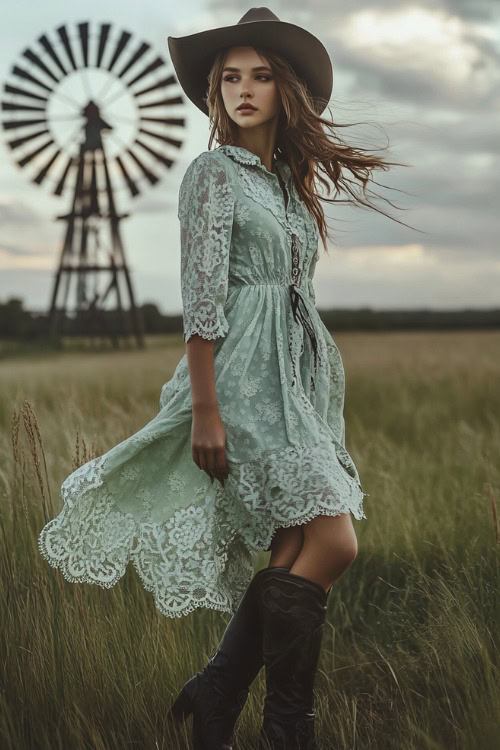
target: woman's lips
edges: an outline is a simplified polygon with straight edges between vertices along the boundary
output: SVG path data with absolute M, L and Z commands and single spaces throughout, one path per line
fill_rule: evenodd
M 242 108 L 238 108 L 237 111 L 241 113 L 252 113 L 258 110 L 248 107 L 244 107 Z

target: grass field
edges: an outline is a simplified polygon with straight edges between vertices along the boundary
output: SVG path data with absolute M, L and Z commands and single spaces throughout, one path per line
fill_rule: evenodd
M 499 613 L 500 385 L 500 332 L 334 334 L 346 368 L 346 439 L 364 485 L 366 520 L 354 521 L 359 541 L 358 558 L 332 590 L 317 680 L 317 731 L 322 747 L 334 750 L 492 750 L 500 747 Z M 230 616 L 204 608 L 177 620 L 160 616 L 132 567 L 113 589 L 69 583 L 38 554 L 38 530 L 60 509 L 59 486 L 72 469 L 92 455 L 101 454 L 143 426 L 157 413 L 160 391 L 185 349 L 180 337 L 149 340 L 147 350 L 93 353 L 78 352 L 7 357 L 0 361 L 0 536 L 0 747 L 4 750 L 126 750 L 180 750 L 189 747 L 190 721 L 178 734 L 164 719 L 181 683 L 204 665 Z M 255 750 L 265 686 L 263 671 L 254 683 L 235 732 L 235 750 Z M 266 565 L 269 553 L 260 553 L 255 568 Z

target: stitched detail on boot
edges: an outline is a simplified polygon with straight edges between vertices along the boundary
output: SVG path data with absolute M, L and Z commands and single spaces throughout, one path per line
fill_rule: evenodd
M 290 594 L 287 594 L 277 587 L 270 585 L 263 592 L 262 602 L 267 609 L 274 612 L 281 612 L 285 614 L 289 614 L 295 618 L 310 617 L 310 609 L 303 605 L 307 602 L 307 593 L 301 590 L 298 590 Z
M 326 614 L 326 606 L 319 605 L 311 600 L 310 592 L 305 589 L 297 589 L 289 593 L 271 583 L 263 589 L 261 599 L 263 606 L 268 610 L 274 612 L 278 612 L 289 615 L 295 619 L 306 619 L 310 624 L 315 617 L 319 624 L 323 621 Z

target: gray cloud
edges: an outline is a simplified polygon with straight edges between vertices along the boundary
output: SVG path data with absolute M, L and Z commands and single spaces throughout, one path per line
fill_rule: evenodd
M 28 226 L 34 227 L 44 223 L 44 220 L 34 208 L 32 204 L 21 200 L 14 200 L 10 201 L 4 200 L 2 203 L 0 200 L 0 225 L 3 229 L 5 227 Z
M 436 118 L 434 123 L 419 122 L 403 123 L 392 128 L 392 139 L 398 147 L 403 148 L 407 151 L 409 157 L 414 162 L 419 152 L 441 151 L 445 154 L 450 152 L 458 158 L 468 155 L 481 155 L 487 154 L 493 157 L 500 155 L 500 140 L 498 136 L 498 130 L 499 124 L 493 116 L 485 117 L 479 117 L 469 113 L 453 122 L 441 122 Z
M 37 250 L 30 247 L 25 247 L 15 244 L 5 243 L 0 240 L 0 251 L 2 251 L 13 257 L 35 257 L 40 254 Z
M 376 5 L 377 9 L 397 11 L 417 5 L 422 7 L 434 9 L 440 8 L 465 19 L 477 21 L 491 21 L 498 17 L 499 9 L 496 0 L 417 0 L 377 0 Z M 344 5 L 335 5 L 329 0 L 308 0 L 306 5 L 303 0 L 275 0 L 271 9 L 280 19 L 302 25 L 300 20 L 291 20 L 295 15 L 295 19 L 307 17 L 315 18 L 339 18 L 350 12 L 374 8 L 373 0 L 351 0 Z M 234 14 L 235 23 L 248 9 L 248 0 L 211 0 L 207 4 L 208 9 L 213 13 L 222 12 Z
M 401 47 L 388 56 L 379 56 L 370 49 L 354 48 L 345 44 L 342 37 L 342 25 L 331 24 L 332 28 L 339 29 L 339 34 L 334 30 L 331 37 L 323 39 L 329 51 L 336 71 L 347 71 L 354 79 L 347 92 L 351 96 L 359 96 L 367 93 L 382 95 L 387 99 L 420 107 L 446 108 L 458 112 L 491 112 L 491 107 L 500 101 L 500 52 L 490 40 L 486 39 L 473 29 L 465 30 L 455 41 L 465 49 L 470 49 L 475 59 L 470 65 L 469 73 L 461 82 L 450 80 L 450 68 L 443 67 L 443 62 L 433 57 L 439 48 L 430 46 L 427 57 L 425 46 L 415 47 L 414 52 L 424 53 L 417 68 L 413 63 L 411 46 Z
M 441 4 L 447 8 L 456 15 L 460 15 L 462 18 L 477 21 L 492 21 L 498 17 L 498 4 L 493 0 L 441 0 Z

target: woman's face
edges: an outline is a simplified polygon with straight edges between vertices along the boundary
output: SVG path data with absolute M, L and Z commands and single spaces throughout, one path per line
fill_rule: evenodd
M 278 116 L 281 106 L 281 102 L 278 89 L 268 62 L 259 56 L 253 47 L 247 46 L 236 46 L 229 50 L 224 66 L 221 83 L 221 92 L 226 110 L 230 118 L 239 126 L 243 128 L 251 128 L 269 121 Z M 244 102 L 250 102 L 256 110 L 238 110 L 239 105 Z

